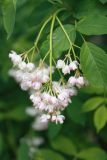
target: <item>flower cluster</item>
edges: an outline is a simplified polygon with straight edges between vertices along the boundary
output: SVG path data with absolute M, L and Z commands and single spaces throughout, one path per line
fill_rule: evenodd
M 13 63 L 14 68 L 10 70 L 9 74 L 14 77 L 17 82 L 20 83 L 21 88 L 24 90 L 29 90 L 30 95 L 30 99 L 33 103 L 33 106 L 41 112 L 42 112 L 42 115 L 40 119 L 42 122 L 46 123 L 49 121 L 62 124 L 65 118 L 61 113 L 68 105 L 71 101 L 72 96 L 76 95 L 77 93 L 77 88 L 79 88 L 85 85 L 86 81 L 85 81 L 84 77 L 76 75 L 70 77 L 66 83 L 61 81 L 54 81 L 50 80 L 50 70 L 51 70 L 49 66 L 43 63 L 40 63 L 39 67 L 37 67 L 32 63 L 27 63 L 23 60 L 21 56 L 16 53 L 17 52 L 12 51 L 9 55 Z M 57 63 L 58 64 L 54 67 L 57 69 L 62 69 L 62 73 L 65 75 L 66 74 L 70 74 L 70 72 L 76 72 L 80 64 L 76 61 L 70 61 L 69 65 L 64 63 L 66 62 L 62 60 L 58 60 Z M 54 68 L 53 71 L 54 73 Z
M 22 60 L 21 56 L 16 54 L 16 52 L 12 51 L 13 52 L 9 54 L 9 56 L 11 59 L 13 63 L 14 67 L 14 69 L 10 70 L 9 74 L 13 77 L 14 77 L 17 82 L 19 82 L 22 90 L 26 90 L 30 89 L 35 90 L 39 90 L 42 86 L 42 84 L 47 83 L 49 80 L 49 67 L 45 65 L 41 66 L 36 68 L 34 64 L 32 63 L 26 63 L 26 62 Z
M 56 67 L 59 69 L 62 69 L 62 73 L 65 75 L 66 74 L 70 74 L 70 72 L 75 71 L 78 69 L 79 64 L 76 60 L 72 61 L 68 64 L 64 64 L 66 63 L 62 60 L 58 60 L 57 63 Z M 76 87 L 80 88 L 86 84 L 88 82 L 83 78 L 85 77 L 81 76 L 75 75 L 76 76 L 71 76 L 68 81 L 69 87 L 71 84 L 72 87 Z
M 41 121 L 44 122 L 48 121 L 49 120 L 50 120 L 57 123 L 60 122 L 58 123 L 63 123 L 64 117 L 64 116 L 59 113 L 61 113 L 60 111 L 64 110 L 68 105 L 70 101 L 71 103 L 71 96 L 76 95 L 76 90 L 68 85 L 66 85 L 62 86 L 59 82 L 53 81 L 51 90 L 49 91 L 51 92 L 45 92 L 47 91 L 41 92 L 37 92 L 31 95 L 30 98 L 33 103 L 34 106 L 38 109 L 48 114 L 43 114 L 41 117 Z
M 72 61 L 68 64 L 64 64 L 66 63 L 62 60 L 58 60 L 57 62 L 57 66 L 56 67 L 60 69 L 62 69 L 63 74 L 66 75 L 67 73 L 70 74 L 70 71 L 76 71 L 74 70 L 78 69 L 78 65 L 79 65 L 77 61 Z

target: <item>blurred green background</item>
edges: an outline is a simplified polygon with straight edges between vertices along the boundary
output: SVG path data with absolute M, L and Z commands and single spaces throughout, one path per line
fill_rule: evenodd
M 26 50 L 32 46 L 43 21 L 55 10 L 60 7 L 64 7 L 69 11 L 64 14 L 61 14 L 60 17 L 64 24 L 70 24 L 74 19 L 78 20 L 86 16 L 97 14 L 105 16 L 107 15 L 107 5 L 104 0 L 92 0 L 94 1 L 86 0 L 79 0 L 81 1 L 72 0 L 17 0 L 17 4 L 15 0 L 0 0 L 0 160 L 65 160 L 107 160 L 107 153 L 106 155 L 107 147 L 107 112 L 105 109 L 107 104 L 106 93 L 103 93 L 103 88 L 88 87 L 80 90 L 77 96 L 72 99 L 72 103 L 69 106 L 64 113 L 66 117 L 66 119 L 63 125 L 58 125 L 49 123 L 48 127 L 49 128 L 45 127 L 46 130 L 41 131 L 32 128 L 32 124 L 36 118 L 26 113 L 27 108 L 32 105 L 30 101 L 27 93 L 21 90 L 17 83 L 8 75 L 9 70 L 11 69 L 12 65 L 8 57 L 9 52 L 14 49 L 18 54 Z M 99 45 L 104 49 L 107 50 L 107 35 L 103 36 L 85 36 L 86 39 Z M 76 42 L 80 47 L 82 44 L 82 40 L 77 32 Z M 41 42 L 41 45 L 44 40 L 45 36 L 48 32 L 48 27 Z M 16 3 L 17 7 L 13 9 L 12 3 Z M 102 103 L 102 98 L 103 100 L 105 95 L 105 104 Z M 95 114 L 97 114 L 97 122 L 95 122 Z M 99 111 L 98 107 L 103 108 L 103 110 Z M 42 144 L 38 149 L 39 143 Z M 11 30 L 13 27 L 13 33 Z M 16 11 L 16 17 L 15 14 L 15 9 Z

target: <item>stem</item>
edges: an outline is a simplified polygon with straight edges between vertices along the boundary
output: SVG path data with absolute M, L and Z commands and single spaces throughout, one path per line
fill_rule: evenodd
M 45 27 L 52 18 L 52 16 L 50 16 L 44 23 L 41 28 L 38 35 L 34 44 L 35 44 L 36 47 L 38 43 L 38 42 L 43 31 Z
M 52 62 L 53 48 L 53 34 L 54 24 L 55 22 L 56 14 L 54 14 L 53 17 L 50 30 L 50 83 L 52 86 Z
M 44 61 L 50 52 L 50 50 L 48 50 L 48 51 L 44 57 L 42 61 L 43 63 Z
M 73 46 L 79 49 L 80 49 L 82 48 L 72 43 Z
M 31 63 L 33 61 L 33 57 L 35 52 L 35 48 L 34 47 L 31 57 Z
M 35 44 L 36 47 L 37 45 L 37 44 L 43 31 L 45 27 L 52 18 L 54 16 L 51 15 L 44 23 L 41 28 L 38 35 L 34 44 Z M 60 12 L 64 10 L 66 10 L 66 8 L 62 8 L 58 10 L 57 10 L 54 15 L 56 15 Z
M 76 60 L 76 56 L 73 46 L 73 44 L 70 39 L 67 32 L 66 31 L 58 17 L 56 17 L 57 20 L 62 29 L 66 36 L 70 44 L 73 54 L 75 60 Z
M 52 18 L 53 16 L 50 30 L 50 44 L 49 42 L 50 46 L 50 84 L 52 87 L 52 59 L 53 55 L 52 57 L 53 53 L 53 33 L 54 25 L 56 17 L 57 14 L 62 11 L 66 9 L 64 8 L 62 8 L 58 10 L 53 14 Z

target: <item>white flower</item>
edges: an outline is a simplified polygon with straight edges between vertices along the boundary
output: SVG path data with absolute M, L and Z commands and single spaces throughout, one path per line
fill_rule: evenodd
M 43 68 L 41 69 L 42 73 L 42 75 L 49 75 L 50 69 L 50 67 L 46 68 Z
M 57 63 L 56 68 L 60 68 L 58 69 L 64 68 L 65 64 L 66 63 L 62 60 L 58 60 Z
M 62 72 L 65 74 L 63 75 L 67 74 L 70 74 L 70 69 L 68 65 L 66 65 L 62 68 Z
M 78 67 L 78 62 L 77 61 L 73 61 L 69 64 L 70 70 L 74 70 L 73 71 L 77 69 Z
M 50 101 L 53 103 L 51 104 L 57 105 L 58 104 L 58 100 L 55 96 L 51 96 L 50 99 Z
M 48 114 L 43 114 L 41 117 L 41 122 L 48 122 L 48 120 L 52 117 Z
M 29 89 L 31 86 L 31 82 L 29 81 L 24 81 L 26 82 L 22 82 L 21 85 L 21 89 L 25 91 Z
M 18 54 L 14 51 L 11 51 L 11 53 L 9 53 L 9 57 L 12 61 L 14 65 L 18 65 L 22 60 L 21 56 L 20 55 L 16 55 Z
M 46 107 L 45 103 L 41 102 L 37 104 L 37 108 L 41 110 L 42 111 L 43 109 L 44 111 Z
M 45 111 L 49 111 L 47 112 L 52 113 L 54 109 L 54 106 L 52 105 L 46 105 Z
M 26 109 L 26 113 L 31 116 L 34 117 L 32 116 L 36 116 L 36 109 L 33 107 L 27 107 Z
M 41 70 L 37 69 L 35 72 L 35 76 L 37 79 L 38 80 L 42 80 L 43 74 Z
M 31 81 L 31 77 L 30 73 L 26 72 L 21 72 L 23 73 L 22 76 L 22 81 L 26 82 L 27 81 Z
M 47 75 L 43 75 L 42 79 L 42 83 L 45 83 L 49 81 L 49 76 Z
M 53 81 L 53 85 L 52 88 L 53 86 L 53 91 L 56 92 L 56 93 L 61 91 L 61 87 L 59 82 Z
M 18 64 L 19 69 L 24 70 L 26 69 L 26 63 L 23 61 Z
M 39 104 L 41 101 L 41 100 L 40 96 L 36 96 L 32 94 L 30 97 L 30 99 L 34 104 L 35 105 Z
M 16 77 L 16 72 L 18 72 L 14 69 L 10 69 L 8 73 L 9 75 L 10 76 L 14 78 Z
M 80 88 L 82 86 L 85 84 L 85 81 L 83 77 L 81 76 L 77 78 L 76 86 Z
M 42 95 L 42 98 L 43 100 L 48 102 L 49 100 L 50 102 L 50 94 L 46 92 L 45 91 Z
M 35 69 L 35 65 L 32 63 L 27 63 L 27 67 L 26 65 L 28 72 L 29 72 Z
M 56 122 L 56 125 L 58 123 L 62 124 L 65 118 L 63 115 L 53 115 L 51 120 L 54 122 Z
M 67 107 L 69 102 L 70 102 L 72 101 L 68 98 L 66 99 L 65 99 L 62 101 L 60 101 L 60 105 L 61 105 L 60 109 L 62 110 L 66 108 L 64 107 Z
M 19 70 L 17 70 L 14 76 L 15 80 L 20 83 L 22 80 L 23 75 L 23 71 Z
M 72 85 L 73 86 L 75 86 L 77 82 L 77 78 L 73 76 L 71 76 L 68 81 L 68 83 Z
M 69 90 L 69 94 L 70 96 L 74 96 L 77 95 L 77 91 L 76 88 L 70 88 Z
M 33 123 L 32 122 L 32 127 L 34 130 L 41 131 L 46 130 L 48 127 L 48 123 L 46 122 L 42 123 L 44 122 L 41 122 L 41 120 L 40 116 L 37 116 L 37 117 Z
M 12 61 L 15 66 L 15 68 L 10 71 L 9 72 L 9 73 L 20 85 L 23 90 L 27 90 L 29 89 L 30 98 L 33 103 L 34 107 L 39 111 L 38 115 L 42 115 L 39 119 L 37 123 L 35 122 L 32 126 L 41 130 L 44 126 L 41 124 L 45 124 L 47 128 L 47 125 L 49 120 L 53 122 L 60 123 L 62 124 L 65 118 L 60 112 L 64 110 L 68 105 L 71 101 L 72 96 L 76 95 L 77 94 L 76 87 L 80 88 L 82 86 L 86 83 L 85 79 L 81 76 L 79 77 L 71 76 L 68 81 L 65 85 L 62 85 L 62 81 L 54 81 L 52 82 L 52 86 L 48 83 L 50 77 L 49 75 L 50 73 L 50 68 L 49 66 L 45 64 L 37 67 L 36 69 L 34 63 L 27 63 L 26 65 L 26 62 L 22 60 L 21 56 L 16 53 L 17 52 L 12 51 L 9 55 Z M 61 69 L 64 74 L 70 73 L 70 70 L 76 70 L 78 67 L 78 62 L 76 61 L 71 62 L 68 66 L 63 60 L 58 60 L 57 63 L 56 67 Z M 33 116 L 37 115 L 37 111 L 36 114 L 34 108 L 29 108 L 25 111 L 32 116 Z M 52 67 L 54 73 L 54 68 L 52 65 Z M 47 83 L 46 86 L 44 83 Z
M 39 82 L 33 82 L 32 85 L 33 89 L 38 90 L 41 88 L 42 84 Z
M 63 90 L 58 96 L 58 97 L 59 100 L 63 100 L 69 97 L 69 92 L 67 90 Z
M 36 146 L 37 147 L 41 145 L 42 143 L 43 145 L 44 139 L 41 137 L 35 137 L 37 138 L 33 138 L 32 141 L 32 145 Z

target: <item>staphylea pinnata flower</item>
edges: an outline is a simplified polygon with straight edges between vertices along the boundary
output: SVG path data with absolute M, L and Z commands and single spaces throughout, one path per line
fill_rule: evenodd
M 52 81 L 50 87 L 50 66 L 44 63 L 40 64 L 38 65 L 40 66 L 35 66 L 35 64 L 31 62 L 27 62 L 19 55 L 16 52 L 12 51 L 9 55 L 9 56 L 13 63 L 13 68 L 9 71 L 9 75 L 11 75 L 20 85 L 22 90 L 28 90 L 30 95 L 30 99 L 32 102 L 34 107 L 41 112 L 41 116 L 38 121 L 39 124 L 39 120 L 40 121 L 46 124 L 49 121 L 55 122 L 57 125 L 57 123 L 61 123 L 62 124 L 65 118 L 63 114 L 62 116 L 62 112 L 68 105 L 68 104 L 72 102 L 72 97 L 76 95 L 77 93 L 77 88 L 80 88 L 85 85 L 85 79 L 83 76 L 79 75 L 70 76 L 67 82 L 56 81 Z M 67 64 L 62 60 L 58 60 L 56 66 L 53 67 L 54 69 L 52 69 L 52 73 L 54 73 L 55 68 L 62 69 L 62 74 L 69 74 L 69 76 L 71 72 L 75 72 L 78 68 L 79 64 L 77 61 L 72 61 L 68 64 Z M 38 125 L 33 124 L 33 127 L 37 127 L 38 129 Z M 30 114 L 34 115 L 34 112 L 29 111 Z
M 42 27 L 39 32 L 33 47 L 31 48 L 27 51 L 21 54 L 17 54 L 15 51 L 11 51 L 10 55 L 9 53 L 9 58 L 10 58 L 13 64 L 13 68 L 9 71 L 9 75 L 13 77 L 20 85 L 22 90 L 28 91 L 29 93 L 29 97 L 32 102 L 34 107 L 41 112 L 41 116 L 40 118 L 41 122 L 46 123 L 49 121 L 57 123 L 63 123 L 65 118 L 63 114 L 64 109 L 68 106 L 69 103 L 72 103 L 72 97 L 77 95 L 77 90 L 87 84 L 86 80 L 83 76 L 80 69 L 79 59 L 76 55 L 74 47 L 79 47 L 76 45 L 74 45 L 60 20 L 57 15 L 59 11 L 56 12 L 45 21 Z M 69 43 L 69 47 L 67 51 L 64 54 L 61 59 L 54 59 L 54 52 L 53 39 L 54 35 L 53 35 L 55 23 L 56 19 L 62 30 L 62 32 L 64 32 L 66 38 Z M 42 31 L 51 20 L 52 20 L 52 22 L 50 26 L 50 31 L 48 41 L 49 39 L 49 44 L 48 51 L 42 59 L 35 63 L 35 54 L 37 53 L 41 54 L 38 45 L 39 47 L 38 42 L 42 34 Z M 60 76 L 57 80 L 52 78 L 54 73 L 55 75 L 56 71 L 57 70 Z M 49 60 L 47 64 L 46 61 L 47 55 Z

